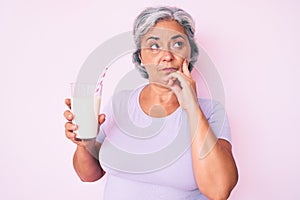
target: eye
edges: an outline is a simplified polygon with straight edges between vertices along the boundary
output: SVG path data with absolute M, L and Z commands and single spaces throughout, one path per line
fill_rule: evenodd
M 159 49 L 159 45 L 157 44 L 154 44 L 150 45 L 150 47 L 152 50 L 156 50 Z
M 174 43 L 173 46 L 175 48 L 181 48 L 182 47 L 184 43 L 180 41 L 178 41 Z

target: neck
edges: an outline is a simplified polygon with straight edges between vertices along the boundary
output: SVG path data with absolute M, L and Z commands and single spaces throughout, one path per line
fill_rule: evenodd
M 163 117 L 170 114 L 176 110 L 179 106 L 179 103 L 176 96 L 172 90 L 162 85 L 161 85 L 154 83 L 150 83 L 142 90 L 140 98 L 140 104 L 145 113 L 146 113 L 151 116 L 158 117 Z
M 153 103 L 161 104 L 165 105 L 170 104 L 174 105 L 175 103 L 177 106 L 178 102 L 177 97 L 171 89 L 164 86 L 160 84 L 154 83 L 149 83 L 149 84 L 146 89 L 147 92 Z

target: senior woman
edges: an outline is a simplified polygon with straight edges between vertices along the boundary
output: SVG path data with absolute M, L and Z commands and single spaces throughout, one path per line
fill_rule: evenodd
M 104 195 L 104 199 L 192 199 L 227 199 L 238 181 L 238 174 L 231 148 L 230 133 L 228 122 L 223 107 L 215 101 L 197 98 L 195 82 L 190 73 L 198 55 L 198 49 L 194 39 L 194 23 L 190 15 L 181 9 L 173 7 L 155 7 L 146 9 L 135 19 L 133 32 L 136 50 L 133 54 L 133 62 L 143 77 L 149 80 L 148 84 L 143 85 L 132 91 L 121 92 L 113 97 L 99 117 L 100 130 L 95 142 L 84 142 L 76 140 L 76 133 L 77 125 L 71 123 L 74 117 L 70 111 L 64 112 L 67 120 L 65 135 L 77 145 L 73 161 L 75 170 L 82 181 L 92 182 L 98 180 L 106 173 L 107 179 Z M 90 146 L 99 155 L 99 159 L 92 154 Z M 65 103 L 70 107 L 70 102 L 68 98 Z

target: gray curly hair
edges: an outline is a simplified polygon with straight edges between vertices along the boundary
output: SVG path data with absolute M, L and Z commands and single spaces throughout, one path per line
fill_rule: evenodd
M 193 64 L 197 61 L 198 53 L 198 47 L 195 41 L 194 36 L 195 28 L 195 24 L 192 18 L 188 13 L 181 9 L 174 7 L 148 7 L 138 15 L 134 22 L 133 33 L 136 50 L 133 54 L 133 62 L 138 70 L 144 78 L 148 79 L 148 74 L 144 66 L 141 66 L 141 61 L 139 56 L 141 49 L 141 42 L 142 36 L 146 34 L 149 30 L 153 26 L 160 21 L 165 20 L 174 20 L 178 22 L 185 30 L 186 34 L 187 34 L 191 49 L 191 55 L 189 64 L 188 68 L 190 72 L 193 68 Z

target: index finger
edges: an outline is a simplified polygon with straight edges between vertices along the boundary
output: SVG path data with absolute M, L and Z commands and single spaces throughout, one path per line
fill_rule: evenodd
M 189 72 L 188 67 L 189 63 L 188 65 L 188 60 L 186 59 L 183 64 L 183 74 L 187 76 L 187 77 L 191 77 L 190 70 Z

